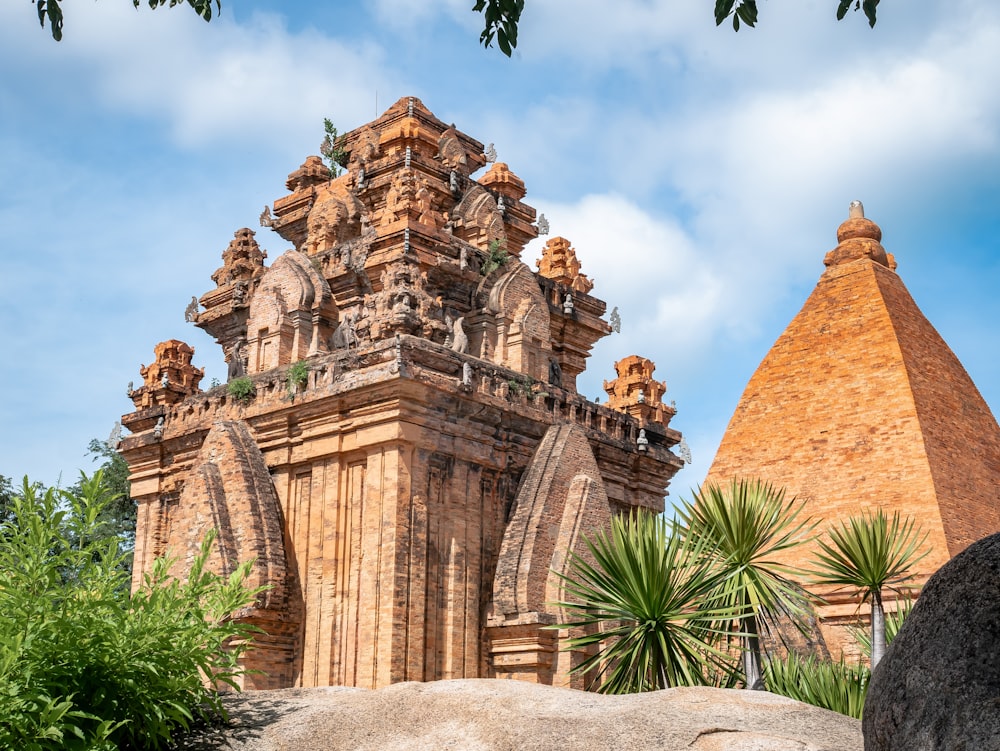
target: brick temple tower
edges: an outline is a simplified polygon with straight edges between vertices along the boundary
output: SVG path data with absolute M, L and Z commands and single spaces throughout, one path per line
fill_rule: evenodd
M 416 98 L 403 98 L 373 122 L 347 134 L 342 144 L 344 173 L 335 178 L 319 157 L 311 157 L 287 178 L 288 194 L 266 207 L 260 221 L 295 246 L 269 264 L 249 229 L 238 230 L 213 278 L 216 287 L 188 306 L 187 318 L 216 338 L 229 366 L 229 383 L 202 392 L 190 347 L 174 340 L 159 345 L 123 423 L 132 433 L 122 444 L 139 510 L 135 560 L 136 584 L 155 558 L 169 551 L 188 562 L 208 528 L 220 530 L 212 565 L 224 572 L 253 557 L 252 583 L 272 586 L 243 617 L 266 631 L 248 657 L 248 688 L 341 684 L 376 688 L 396 681 L 495 676 L 565 684 L 576 654 L 558 651 L 562 634 L 544 627 L 561 620 L 552 607 L 570 551 L 583 552 L 582 536 L 608 524 L 612 514 L 635 508 L 662 511 L 667 483 L 683 463 L 671 450 L 680 440 L 649 362 L 605 385 L 613 398 L 604 406 L 578 395 L 575 385 L 595 342 L 612 330 L 568 240 L 549 239 L 535 273 L 520 259 L 526 243 L 540 234 L 522 182 L 505 164 L 489 162 L 482 144 L 435 118 Z
M 820 520 L 819 531 L 867 508 L 912 515 L 928 534 L 929 555 L 920 562 L 917 588 L 942 564 L 977 539 L 999 530 L 1000 434 L 996 420 L 961 363 L 917 307 L 897 273 L 895 259 L 881 247 L 881 229 L 865 217 L 859 201 L 838 230 L 839 245 L 824 257 L 826 268 L 812 294 L 761 363 L 745 389 L 705 481 L 723 483 L 734 477 L 762 477 L 806 502 L 807 513 Z M 835 653 L 843 639 L 837 625 L 855 619 L 857 604 L 827 591 L 831 604 L 820 609 L 828 644 Z M 812 546 L 794 551 L 801 564 L 811 557 Z

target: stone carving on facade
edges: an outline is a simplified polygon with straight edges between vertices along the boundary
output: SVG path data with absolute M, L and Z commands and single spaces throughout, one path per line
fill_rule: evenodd
M 316 201 L 308 215 L 306 248 L 308 253 L 312 255 L 325 252 L 351 239 L 360 238 L 364 211 L 364 206 L 350 189 L 346 177 L 341 177 L 318 189 Z
M 348 165 L 349 169 L 358 173 L 357 190 L 360 191 L 364 189 L 361 184 L 365 181 L 364 176 L 367 167 L 373 163 L 380 155 L 379 135 L 368 125 L 350 134 L 350 159 Z
M 415 195 L 416 206 L 419 213 L 418 217 L 418 221 L 422 224 L 437 228 L 443 226 L 444 222 L 444 214 L 439 211 L 435 211 L 433 207 L 432 195 L 428 181 L 425 179 L 421 179 Z
M 353 311 L 343 315 L 340 321 L 330 340 L 330 348 L 334 350 L 356 348 L 358 344 L 357 329 L 357 314 Z
M 445 167 L 467 175 L 469 158 L 465 148 L 462 144 L 456 129 L 453 124 L 439 136 L 437 157 Z
M 227 380 L 244 377 L 247 371 L 247 343 L 245 338 L 240 337 L 236 342 L 232 344 L 229 350 L 227 360 L 228 365 Z
M 270 228 L 274 226 L 274 218 L 271 213 L 270 205 L 265 205 L 259 217 L 259 224 L 261 227 Z
M 386 195 L 386 201 L 379 224 L 383 226 L 390 224 L 406 216 L 415 199 L 414 179 L 412 173 L 408 170 L 399 171 L 394 177 Z
M 468 353 L 469 349 L 469 340 L 464 329 L 464 317 L 458 317 L 453 324 L 451 349 L 462 354 Z

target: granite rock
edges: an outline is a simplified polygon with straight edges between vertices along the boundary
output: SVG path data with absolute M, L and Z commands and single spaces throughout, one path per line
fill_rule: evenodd
M 402 683 L 376 690 L 334 687 L 250 692 L 227 699 L 233 724 L 225 730 L 188 741 L 182 748 L 192 751 L 341 751 L 410 751 L 456 749 L 467 751 L 538 751 L 551 749 L 644 751 L 859 751 L 863 747 L 859 721 L 769 693 L 706 688 L 682 688 L 623 696 L 610 696 L 508 680 L 471 679 L 420 683 Z
M 978 541 L 947 563 L 931 577 L 906 621 L 873 674 L 865 706 L 863 725 L 866 751 L 1000 751 L 1000 533 Z

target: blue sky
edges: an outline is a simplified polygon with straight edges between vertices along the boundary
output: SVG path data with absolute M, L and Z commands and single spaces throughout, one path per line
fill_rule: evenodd
M 221 16 L 207 25 L 186 8 L 136 11 L 126 0 L 68 4 L 64 42 L 56 43 L 38 25 L 33 4 L 19 0 L 0 4 L 0 475 L 67 483 L 94 464 L 84 454 L 90 438 L 106 438 L 118 416 L 132 408 L 124 393 L 159 341 L 174 337 L 192 344 L 207 380 L 226 375 L 222 354 L 207 335 L 182 319 L 187 301 L 212 287 L 210 277 L 235 230 L 248 225 L 274 260 L 289 244 L 255 225 L 262 208 L 284 194 L 284 177 L 318 148 L 325 116 L 345 131 L 369 121 L 402 96 L 418 96 L 437 115 L 495 149 L 528 186 L 527 201 L 549 217 L 553 234 L 570 238 L 598 295 L 621 310 L 623 329 L 596 346 L 580 390 L 594 398 L 620 358 L 635 353 L 652 358 L 679 411 L 672 425 L 685 434 L 695 459 L 671 484 L 671 494 L 684 496 L 703 479 L 746 381 L 818 280 L 850 201 L 861 198 L 917 303 L 959 356 L 995 413 L 1000 399 L 1000 6 L 993 0 L 916 1 L 884 5 L 877 28 L 869 29 L 860 13 L 834 21 L 835 0 L 767 0 L 757 29 L 715 28 L 711 0 L 528 0 L 513 60 L 477 45 L 481 22 L 468 0 L 372 0 L 367 3 L 224 0 Z M 532 265 L 543 243 L 535 241 L 523 256 Z

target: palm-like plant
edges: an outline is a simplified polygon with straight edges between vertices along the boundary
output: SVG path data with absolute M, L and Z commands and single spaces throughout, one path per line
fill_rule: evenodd
M 563 592 L 568 601 L 554 603 L 568 614 L 571 620 L 555 628 L 584 629 L 586 633 L 568 640 L 567 649 L 597 650 L 573 669 L 588 676 L 601 693 L 639 692 L 681 685 L 706 685 L 713 674 L 733 668 L 727 663 L 728 655 L 718 649 L 713 625 L 732 617 L 732 611 L 710 605 L 712 593 L 721 585 L 721 578 L 695 541 L 676 534 L 673 523 L 649 514 L 614 518 L 610 532 L 600 532 L 587 543 L 593 562 L 571 554 L 569 573 L 563 577 Z
M 920 550 L 927 538 L 911 517 L 902 518 L 897 510 L 889 519 L 881 508 L 872 513 L 865 512 L 827 530 L 831 541 L 820 540 L 816 560 L 820 568 L 813 572 L 814 582 L 852 588 L 862 595 L 862 603 L 871 600 L 871 663 L 873 670 L 886 651 L 886 637 L 883 589 L 888 588 L 898 592 L 900 584 L 910 578 L 910 569 L 930 551 Z
M 842 660 L 836 663 L 819 660 L 812 656 L 802 658 L 794 652 L 790 652 L 782 659 L 770 659 L 765 664 L 764 670 L 769 690 L 775 693 L 806 703 L 860 719 L 870 678 L 870 672 L 867 666 L 846 663 Z
M 776 630 L 778 618 L 785 616 L 803 630 L 808 594 L 790 578 L 804 573 L 797 568 L 776 561 L 774 555 L 802 543 L 815 525 L 808 519 L 798 519 L 803 507 L 793 499 L 785 500 L 785 491 L 760 480 L 734 480 L 727 486 L 709 485 L 696 492 L 693 502 L 681 501 L 678 515 L 684 536 L 696 545 L 720 578 L 708 601 L 717 608 L 734 613 L 740 627 L 736 629 L 741 640 L 745 684 L 747 688 L 764 688 L 761 666 L 760 635 Z M 730 623 L 718 626 L 721 631 L 733 631 Z

